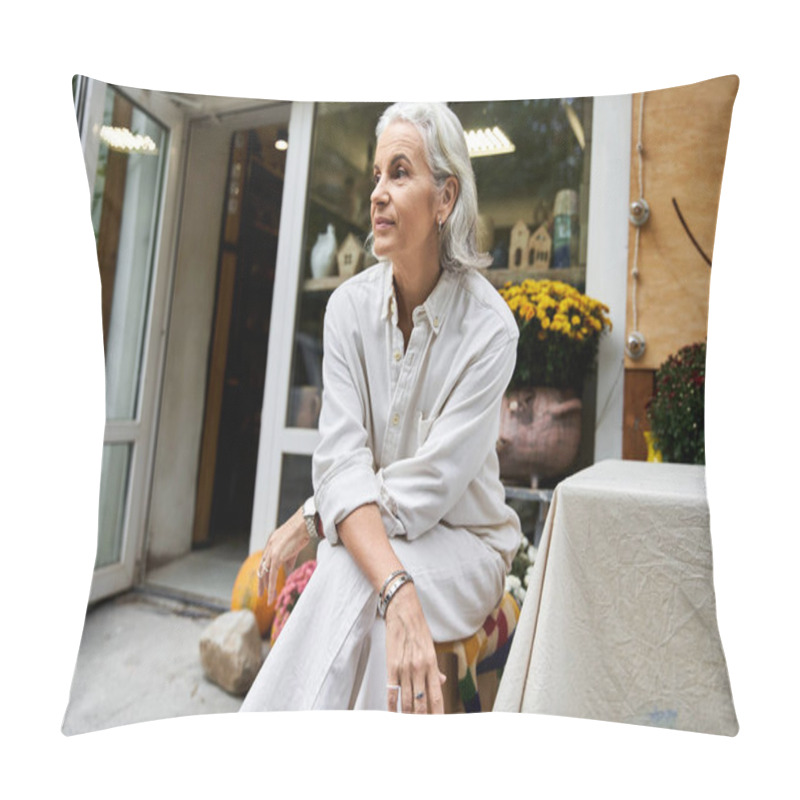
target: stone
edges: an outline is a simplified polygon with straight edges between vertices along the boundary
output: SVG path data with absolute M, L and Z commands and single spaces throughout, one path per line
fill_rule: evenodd
M 199 644 L 202 667 L 207 678 L 231 694 L 244 697 L 252 684 L 263 662 L 262 643 L 256 618 L 253 612 L 247 609 L 222 613 L 207 627 L 201 636 Z

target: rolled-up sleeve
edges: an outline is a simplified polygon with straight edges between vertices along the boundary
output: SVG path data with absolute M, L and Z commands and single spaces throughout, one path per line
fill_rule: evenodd
M 357 368 L 358 358 L 355 342 L 342 334 L 336 321 L 343 310 L 337 303 L 338 298 L 333 295 L 327 309 L 324 323 L 323 396 L 319 425 L 321 438 L 313 456 L 313 482 L 315 489 L 315 500 L 325 536 L 334 545 L 338 540 L 336 526 L 358 507 L 370 503 L 377 503 L 380 498 L 380 487 L 376 474 L 373 454 L 368 445 L 367 421 L 368 409 L 368 391 L 364 371 Z
M 388 535 L 404 535 L 411 540 L 424 533 L 446 518 L 483 467 L 496 445 L 499 429 L 501 402 L 515 365 L 517 339 L 504 332 L 487 345 L 465 369 L 436 419 L 422 421 L 425 426 L 430 426 L 424 441 L 412 457 L 401 459 L 379 470 L 377 492 Z

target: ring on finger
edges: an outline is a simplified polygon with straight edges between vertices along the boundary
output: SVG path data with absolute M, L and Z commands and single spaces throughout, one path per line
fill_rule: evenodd
M 390 709 L 398 712 L 402 712 L 402 695 L 401 686 L 396 684 L 387 684 L 387 690 L 389 694 L 389 702 L 395 707 L 393 708 L 390 705 Z M 392 693 L 396 693 L 396 699 L 392 700 Z

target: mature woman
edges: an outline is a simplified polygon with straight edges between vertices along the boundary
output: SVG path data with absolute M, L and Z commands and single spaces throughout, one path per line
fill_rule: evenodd
M 514 367 L 518 332 L 509 310 L 495 289 L 474 268 L 488 262 L 476 249 L 477 197 L 463 130 L 456 116 L 443 104 L 396 104 L 387 109 L 378 124 L 371 205 L 372 247 L 379 263 L 345 282 L 331 295 L 325 316 L 321 440 L 313 459 L 314 496 L 267 540 L 260 568 L 260 589 L 274 599 L 277 572 L 282 564 L 289 569 L 310 538 L 320 534 L 316 569 L 243 704 L 242 710 L 381 708 L 421 713 L 443 712 L 441 676 L 433 644 L 473 635 L 503 596 L 504 579 L 520 540 L 519 518 L 506 506 L 495 449 L 502 397 Z

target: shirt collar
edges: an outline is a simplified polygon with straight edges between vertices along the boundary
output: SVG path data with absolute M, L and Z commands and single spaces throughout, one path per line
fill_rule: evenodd
M 421 307 L 422 311 L 427 317 L 434 332 L 438 333 L 446 318 L 457 283 L 459 276 L 446 270 L 442 270 L 440 277 L 431 293 Z M 381 319 L 390 319 L 397 323 L 397 309 L 391 265 L 388 261 L 384 273 L 384 280 Z

